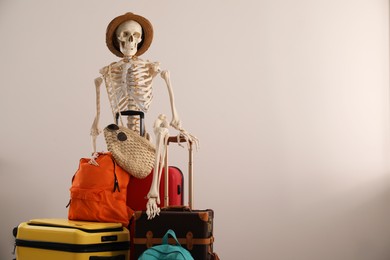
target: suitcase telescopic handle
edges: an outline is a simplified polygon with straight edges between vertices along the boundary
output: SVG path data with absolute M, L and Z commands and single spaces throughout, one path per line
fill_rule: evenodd
M 165 164 L 164 185 L 164 207 L 169 207 L 169 195 L 168 186 L 169 188 L 168 181 L 169 181 L 168 176 L 168 147 L 169 143 L 180 143 L 187 142 L 187 141 L 184 137 L 170 136 L 167 141 L 167 145 L 165 155 L 165 159 L 164 166 Z M 189 146 L 188 169 L 188 207 L 191 209 L 195 208 L 194 207 L 193 194 L 193 151 L 192 142 L 189 142 Z
M 143 136 L 144 136 L 144 112 L 140 111 L 132 110 L 124 110 L 126 111 L 117 112 L 115 116 L 115 121 L 117 125 L 118 123 L 119 117 L 120 115 L 125 116 L 139 116 L 140 118 L 140 135 Z

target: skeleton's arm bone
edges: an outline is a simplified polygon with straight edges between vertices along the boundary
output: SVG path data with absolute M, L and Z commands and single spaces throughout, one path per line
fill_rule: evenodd
M 94 81 L 96 92 L 96 115 L 92 124 L 91 129 L 90 135 L 92 136 L 92 142 L 93 152 L 96 152 L 96 137 L 102 132 L 99 128 L 100 110 L 100 88 L 104 78 L 107 76 L 110 66 L 120 66 L 123 62 L 124 61 L 120 61 L 118 62 L 114 62 L 109 65 L 104 67 L 99 70 L 101 76 L 95 79 Z
M 172 117 L 171 126 L 178 130 L 181 130 L 181 124 L 175 105 L 174 95 L 170 79 L 170 74 L 168 70 L 165 70 L 160 73 L 160 74 L 166 83 L 168 89 L 170 101 L 171 109 L 172 113 Z
M 91 127 L 91 131 L 90 134 L 92 138 L 92 147 L 93 153 L 96 153 L 97 149 L 96 148 L 96 140 L 97 136 L 101 133 L 101 130 L 99 129 L 100 109 L 100 87 L 102 83 L 103 79 L 100 77 L 95 79 L 96 97 L 96 115 L 94 119 L 93 123 Z
M 118 62 L 114 62 L 109 65 L 104 67 L 99 70 L 101 76 L 95 79 L 94 81 L 96 92 L 96 114 L 93 122 L 91 127 L 90 134 L 92 138 L 92 148 L 93 154 L 97 152 L 96 144 L 96 140 L 97 136 L 101 133 L 101 131 L 99 127 L 100 111 L 100 88 L 104 78 L 107 76 L 110 66 L 120 66 L 123 62 L 124 61 L 120 61 Z
M 174 95 L 170 80 L 170 76 L 169 71 L 166 70 L 161 72 L 161 76 L 165 81 L 169 92 L 171 108 L 172 110 L 172 120 L 170 124 L 173 127 L 177 130 L 180 131 L 180 136 L 184 137 L 187 141 L 188 142 L 193 142 L 197 148 L 199 146 L 199 142 L 197 138 L 190 133 L 185 130 L 181 125 L 181 122 L 177 113 L 174 101 Z

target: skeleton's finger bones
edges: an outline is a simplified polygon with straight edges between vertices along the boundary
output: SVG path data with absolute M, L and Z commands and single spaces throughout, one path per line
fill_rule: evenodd
M 178 141 L 179 140 L 182 138 L 184 138 L 186 140 L 187 144 L 194 144 L 197 150 L 199 147 L 199 139 L 185 130 L 183 128 L 177 136 Z M 180 143 L 179 141 L 178 144 L 183 147 Z

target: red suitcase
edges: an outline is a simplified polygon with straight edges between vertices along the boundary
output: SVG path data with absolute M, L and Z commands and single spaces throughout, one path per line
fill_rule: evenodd
M 146 205 L 148 200 L 146 196 L 151 186 L 152 181 L 153 171 L 152 173 L 143 179 L 138 179 L 134 177 L 130 178 L 127 190 L 127 206 L 128 206 L 135 211 L 142 210 L 146 210 Z M 183 174 L 180 169 L 176 167 L 170 166 L 168 175 L 169 177 L 168 183 L 169 187 L 168 191 L 170 203 L 171 206 L 182 206 L 184 199 L 183 186 L 184 188 L 183 179 Z M 164 200 L 165 169 L 164 168 L 162 175 L 160 183 L 160 196 L 161 204 L 163 204 Z
M 147 195 L 151 186 L 153 175 L 153 170 L 146 178 L 142 179 L 138 179 L 132 176 L 131 177 L 127 189 L 127 206 L 128 206 L 135 211 L 138 210 L 146 210 L 146 205 L 148 200 Z M 176 167 L 170 166 L 168 176 L 169 177 L 168 181 L 169 193 L 168 191 L 169 203 L 172 206 L 183 206 L 184 196 L 183 189 L 184 185 L 183 180 L 183 174 L 180 169 Z M 116 122 L 118 125 L 119 116 L 140 116 L 140 134 L 144 137 L 144 113 L 141 111 L 127 110 L 116 114 Z M 165 170 L 164 168 L 162 175 L 160 183 L 160 195 L 161 205 L 165 205 L 164 202 L 167 198 L 164 191 L 165 177 Z

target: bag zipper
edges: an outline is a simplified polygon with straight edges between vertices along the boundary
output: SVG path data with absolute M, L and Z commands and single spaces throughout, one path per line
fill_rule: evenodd
M 120 191 L 119 184 L 116 173 L 116 163 L 114 159 L 112 158 L 111 158 L 114 164 L 114 186 L 113 191 L 114 193 L 117 189 L 118 191 L 119 193 Z

